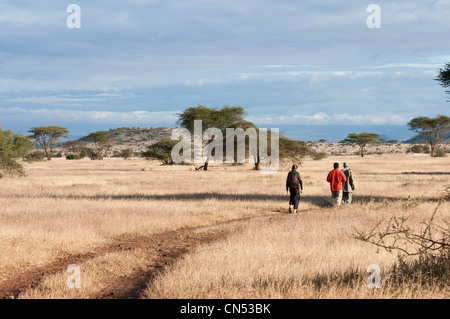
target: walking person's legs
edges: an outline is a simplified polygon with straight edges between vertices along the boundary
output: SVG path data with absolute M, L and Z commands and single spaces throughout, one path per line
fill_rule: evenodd
M 295 195 L 296 197 L 295 191 L 294 191 L 291 189 L 289 189 L 290 194 L 289 205 L 289 213 L 293 213 L 294 212 L 295 200 Z
M 340 206 L 341 205 L 343 193 L 341 189 L 340 191 L 332 191 L 332 197 L 334 200 L 334 204 L 338 206 Z
M 342 200 L 343 202 L 349 204 L 349 194 L 351 193 L 347 192 L 344 191 L 343 193 Z
M 294 199 L 294 213 L 298 213 L 298 208 L 300 197 L 300 192 L 297 188 L 296 193 Z
M 338 190 L 337 200 L 336 198 L 337 206 L 340 206 L 342 201 L 342 196 L 343 192 L 341 189 L 339 192 Z
M 352 201 L 352 192 L 349 192 L 348 195 L 348 204 L 350 205 Z

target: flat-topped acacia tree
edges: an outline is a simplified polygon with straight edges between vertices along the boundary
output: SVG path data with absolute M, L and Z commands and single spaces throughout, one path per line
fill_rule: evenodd
M 67 138 L 70 131 L 67 128 L 59 126 L 42 126 L 38 127 L 31 127 L 29 132 L 33 134 L 28 137 L 34 139 L 38 145 L 42 147 L 46 156 L 48 160 L 51 160 L 52 155 L 54 147 L 59 138 L 63 137 Z
M 177 124 L 184 128 L 188 129 L 191 134 L 194 134 L 195 120 L 202 120 L 202 134 L 209 128 L 217 128 L 224 133 L 227 128 L 231 128 L 238 123 L 243 121 L 246 112 L 244 108 L 240 106 L 224 106 L 220 109 L 216 108 L 209 108 L 200 104 L 196 107 L 190 107 L 184 110 L 182 113 L 178 114 L 178 119 Z M 203 147 L 205 146 L 216 138 L 215 136 L 213 139 L 207 141 L 203 141 Z M 208 157 L 203 167 L 204 171 L 208 169 Z
M 359 152 L 362 158 L 365 154 L 365 148 L 368 144 L 377 145 L 381 144 L 384 142 L 379 134 L 373 133 L 363 132 L 365 133 L 349 133 L 347 137 L 339 143 L 351 145 L 357 145 L 361 148 Z
M 111 149 L 114 138 L 109 132 L 105 131 L 97 131 L 87 135 L 86 137 L 82 138 L 82 140 L 85 140 L 94 144 L 94 152 L 91 156 L 91 159 L 96 160 L 103 160 L 104 156 L 106 156 L 107 152 Z
M 444 115 L 440 115 L 435 118 L 432 118 L 421 116 L 411 119 L 408 123 L 409 129 L 416 132 L 418 137 L 422 137 L 426 139 L 430 146 L 430 154 L 432 158 L 435 153 L 436 147 L 442 137 L 450 131 L 450 117 Z

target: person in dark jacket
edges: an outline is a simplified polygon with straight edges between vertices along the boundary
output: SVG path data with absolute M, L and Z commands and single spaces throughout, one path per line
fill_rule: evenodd
M 342 171 L 344 174 L 346 178 L 346 182 L 343 182 L 342 186 L 343 194 L 342 201 L 348 205 L 350 205 L 352 201 L 352 192 L 355 188 L 354 183 L 354 177 L 353 172 L 350 168 L 347 162 L 343 163 L 344 168 Z
M 299 172 L 297 171 L 298 167 L 299 166 L 295 164 L 292 166 L 292 170 L 288 173 L 286 183 L 286 192 L 290 191 L 289 208 L 289 213 L 298 213 L 298 207 L 300 198 L 300 194 L 303 190 L 303 186 L 301 178 Z

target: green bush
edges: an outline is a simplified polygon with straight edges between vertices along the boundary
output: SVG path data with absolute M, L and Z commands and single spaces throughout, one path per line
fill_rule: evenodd
M 63 156 L 61 151 L 57 152 L 57 153 L 52 155 L 52 157 L 57 158 L 62 158 Z
M 436 148 L 434 155 L 434 157 L 446 157 L 446 153 L 447 153 L 445 149 L 441 148 L 437 149 Z
M 88 157 L 93 160 L 97 159 L 97 153 L 91 148 L 82 148 L 79 154 L 80 158 L 83 158 Z
M 320 152 L 312 151 L 311 154 L 310 154 L 313 160 L 321 160 L 327 158 L 328 154 L 325 152 Z
M 67 154 L 66 157 L 67 160 L 80 160 L 81 158 L 79 154 Z
M 44 161 L 46 158 L 46 156 L 44 152 L 42 151 L 33 151 L 24 157 L 24 161 L 25 160 L 28 162 L 35 162 Z
M 174 163 L 171 156 L 171 152 L 174 146 L 181 142 L 176 140 L 172 140 L 169 138 L 165 138 L 154 144 L 149 146 L 148 147 L 147 151 L 143 152 L 141 156 L 149 160 L 157 160 L 161 161 L 165 165 L 173 165 Z
M 127 159 L 133 156 L 134 154 L 133 150 L 129 148 L 125 149 L 124 149 L 120 151 L 117 155 L 119 157 L 123 157 L 121 158 Z
M 430 149 L 428 145 L 424 145 L 416 144 L 410 147 L 409 152 L 414 153 L 430 153 Z
M 7 175 L 12 176 L 25 176 L 25 171 L 23 167 L 17 160 L 18 158 L 22 158 L 27 155 L 32 148 L 32 144 L 29 139 L 25 136 L 19 133 L 15 133 L 11 130 L 3 130 L 0 126 L 0 178 Z

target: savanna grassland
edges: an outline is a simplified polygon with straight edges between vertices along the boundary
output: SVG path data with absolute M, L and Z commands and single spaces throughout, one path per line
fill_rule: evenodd
M 304 185 L 298 215 L 287 214 L 288 198 L 285 189 L 285 179 L 291 162 L 272 175 L 265 175 L 251 169 L 251 165 L 211 165 L 210 171 L 195 171 L 194 166 L 166 166 L 140 159 L 108 158 L 102 161 L 53 159 L 47 162 L 25 163 L 27 177 L 0 179 L 0 296 L 7 298 L 180 298 L 450 298 L 449 283 L 437 280 L 425 285 L 405 277 L 404 284 L 391 284 L 389 278 L 393 266 L 397 261 L 397 252 L 391 253 L 354 238 L 355 229 L 370 230 L 380 221 L 396 216 L 408 216 L 411 228 L 420 230 L 423 222 L 435 212 L 446 185 L 450 184 L 450 158 L 432 158 L 424 154 L 377 155 L 329 157 L 320 161 L 304 160 L 299 169 Z M 352 206 L 331 207 L 326 176 L 335 161 L 342 163 L 347 160 L 353 170 L 356 188 Z M 381 269 L 381 288 L 367 288 L 367 266 L 378 264 Z M 66 281 L 69 275 L 66 268 L 71 264 L 77 264 L 81 271 L 81 288 L 68 288 Z M 443 223 L 450 218 L 450 202 L 444 201 L 438 207 L 434 222 Z

